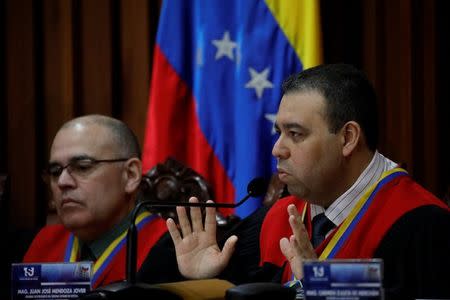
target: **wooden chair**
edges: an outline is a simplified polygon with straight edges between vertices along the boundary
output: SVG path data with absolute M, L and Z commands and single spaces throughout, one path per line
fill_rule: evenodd
M 158 164 L 146 173 L 142 182 L 138 201 L 143 200 L 162 202 L 187 202 L 191 196 L 196 196 L 201 203 L 214 198 L 212 188 L 202 176 L 192 169 L 186 166 L 180 162 L 172 158 L 168 158 L 164 163 Z M 226 217 L 218 213 L 216 219 L 219 227 L 228 228 L 240 219 L 236 216 L 232 216 Z M 177 222 L 177 217 L 175 208 L 160 208 L 154 209 L 150 208 L 151 211 L 158 213 L 165 219 L 170 217 Z

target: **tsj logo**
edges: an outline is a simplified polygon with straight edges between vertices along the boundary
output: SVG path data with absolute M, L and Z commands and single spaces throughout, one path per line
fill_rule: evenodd
M 24 272 L 24 276 L 27 277 L 33 277 L 35 273 L 35 268 L 33 267 L 25 267 L 23 268 Z

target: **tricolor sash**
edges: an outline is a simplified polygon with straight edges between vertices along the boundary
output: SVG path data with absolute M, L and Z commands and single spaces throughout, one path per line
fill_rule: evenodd
M 370 205 L 373 201 L 378 191 L 384 186 L 392 180 L 408 173 L 404 169 L 398 168 L 394 168 L 383 173 L 379 180 L 368 189 L 357 203 L 348 216 L 335 232 L 333 236 L 319 257 L 319 260 L 330 259 L 334 258 L 359 222 L 364 215 Z
M 373 201 L 378 191 L 384 187 L 387 183 L 400 176 L 407 174 L 407 171 L 401 168 L 394 168 L 383 173 L 378 181 L 368 188 L 367 190 L 358 201 L 348 216 L 338 228 L 333 231 L 331 239 L 327 238 L 329 241 L 320 255 L 319 260 L 331 259 L 335 257 L 358 224 L 361 219 L 362 218 Z M 304 205 L 301 214 L 303 223 L 309 205 Z M 296 279 L 293 273 L 292 276 L 293 284 Z
M 116 238 L 107 248 L 97 260 L 94 264 L 92 284 L 95 286 L 100 276 L 104 271 L 108 265 L 115 257 L 126 244 L 126 238 L 127 230 L 126 230 Z M 65 252 L 64 261 L 67 262 L 76 262 L 78 258 L 79 248 L 79 239 L 72 234 L 70 235 Z M 146 224 L 154 219 L 158 215 L 153 215 L 147 211 L 146 211 L 139 214 L 136 220 L 136 224 L 138 231 Z

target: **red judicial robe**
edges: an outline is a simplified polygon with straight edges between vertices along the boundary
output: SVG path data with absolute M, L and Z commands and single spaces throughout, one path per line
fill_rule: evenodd
M 44 227 L 36 236 L 24 257 L 23 261 L 27 263 L 61 262 L 68 261 L 77 261 L 76 255 L 71 257 L 74 247 L 74 236 L 63 226 L 58 224 Z M 117 246 L 108 248 L 94 264 L 93 287 L 94 288 L 125 279 L 126 243 L 126 231 L 125 234 L 117 239 Z M 139 269 L 152 248 L 167 231 L 167 227 L 164 220 L 158 216 L 147 214 L 137 223 L 138 232 L 137 269 Z
M 371 258 L 376 257 L 384 259 L 385 286 L 387 298 L 450 296 L 449 284 L 444 284 L 450 277 L 447 272 L 450 272 L 450 211 L 448 206 L 417 184 L 406 173 L 400 172 L 387 177 L 374 190 L 358 214 L 354 216 L 353 221 L 341 224 L 316 248 L 316 254 L 322 258 Z M 305 211 L 304 222 L 311 237 L 311 221 L 309 207 L 305 201 L 289 196 L 276 202 L 267 214 L 261 229 L 260 242 L 260 264 L 263 266 L 267 264 L 281 268 L 285 265 L 281 278 L 282 283 L 292 279 L 291 269 L 279 246 L 279 240 L 292 234 L 288 221 L 287 205 L 295 204 L 299 212 Z M 342 224 L 348 225 L 345 231 Z

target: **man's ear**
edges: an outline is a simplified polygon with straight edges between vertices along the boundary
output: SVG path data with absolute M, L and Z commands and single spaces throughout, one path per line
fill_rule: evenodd
M 346 157 L 350 155 L 354 151 L 358 144 L 361 138 L 361 129 L 360 125 L 356 122 L 352 121 L 349 121 L 343 126 L 341 130 L 343 146 L 342 149 L 342 154 Z
M 130 158 L 125 164 L 124 178 L 125 180 L 125 191 L 130 194 L 135 192 L 138 188 L 142 178 L 142 162 L 137 158 Z

